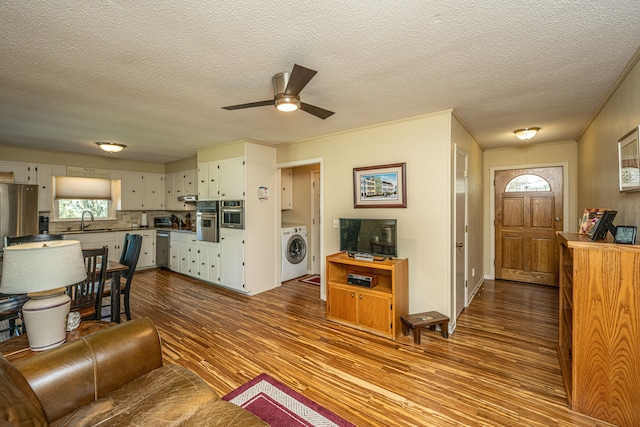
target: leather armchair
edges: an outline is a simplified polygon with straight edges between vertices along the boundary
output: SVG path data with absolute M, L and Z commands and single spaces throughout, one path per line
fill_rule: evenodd
M 247 411 L 221 399 L 210 386 L 194 373 L 178 365 L 163 365 L 160 336 L 150 319 L 139 319 L 108 328 L 13 364 L 0 356 L 0 425 L 61 426 L 105 425 L 164 426 L 268 426 L 264 422 Z

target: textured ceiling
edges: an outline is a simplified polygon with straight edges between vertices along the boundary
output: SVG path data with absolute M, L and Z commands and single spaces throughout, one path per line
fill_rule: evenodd
M 516 144 L 512 130 L 535 125 L 542 128 L 534 143 L 572 140 L 577 138 L 640 46 L 638 23 L 640 4 L 637 0 L 610 1 L 590 0 L 528 2 L 507 0 L 449 1 L 426 0 L 418 1 L 359 0 L 325 1 L 282 0 L 252 1 L 183 1 L 119 0 L 93 2 L 20 0 L 0 2 L 0 144 L 99 154 L 93 141 L 108 140 L 129 146 L 119 157 L 154 162 L 167 162 L 192 156 L 197 148 L 248 138 L 275 145 L 430 112 L 453 108 L 483 148 L 494 148 Z M 269 106 L 228 112 L 220 107 L 273 98 L 271 76 L 291 69 L 294 63 L 319 71 L 301 94 L 302 101 L 337 113 L 324 121 L 304 112 L 282 113 Z

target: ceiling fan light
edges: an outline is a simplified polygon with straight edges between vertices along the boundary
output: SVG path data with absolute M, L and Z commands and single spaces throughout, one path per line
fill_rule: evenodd
M 103 150 L 110 153 L 116 153 L 122 151 L 125 147 L 126 149 L 126 145 L 108 142 L 96 142 L 97 145 Z
M 280 97 L 275 99 L 275 106 L 279 111 L 288 112 L 294 111 L 300 109 L 300 100 L 296 97 L 291 97 L 286 96 Z
M 514 133 L 518 139 L 523 140 L 529 140 L 536 136 L 536 135 L 540 129 L 539 127 L 532 127 L 530 128 L 518 129 L 514 131 Z

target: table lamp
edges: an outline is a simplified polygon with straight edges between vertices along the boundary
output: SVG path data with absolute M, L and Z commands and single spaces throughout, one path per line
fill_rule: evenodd
M 83 281 L 87 277 L 80 242 L 72 240 L 62 240 L 33 243 L 27 243 L 5 247 L 0 288 L 0 294 L 26 294 L 30 298 L 22 308 L 23 317 L 27 330 L 29 346 L 32 351 L 43 351 L 65 343 L 67 318 L 70 310 L 70 298 L 65 292 L 67 286 Z

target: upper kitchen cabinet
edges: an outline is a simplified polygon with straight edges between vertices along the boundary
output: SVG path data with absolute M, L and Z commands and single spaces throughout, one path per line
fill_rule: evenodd
M 198 200 L 214 200 L 218 198 L 218 169 L 219 161 L 212 161 L 198 164 Z
M 223 160 L 206 162 L 198 164 L 198 194 L 199 200 L 242 200 L 245 196 L 245 161 L 244 157 L 239 157 Z
M 122 199 L 122 210 L 165 210 L 164 183 L 164 175 L 160 174 L 123 171 L 122 174 L 121 195 Z
M 35 165 L 20 162 L 0 161 L 0 172 L 13 172 L 14 178 L 14 183 L 19 184 L 36 184 L 36 176 Z
M 49 212 L 52 210 L 53 194 L 53 177 L 58 176 L 66 176 L 66 167 L 59 165 L 44 165 L 40 164 L 36 166 L 36 180 L 38 187 L 38 210 L 42 212 Z
M 233 158 L 219 161 L 218 168 L 218 195 L 221 200 L 231 200 L 244 199 L 245 193 L 245 160 L 242 158 Z
M 188 195 L 196 195 L 197 179 L 197 172 L 196 168 L 191 170 L 181 171 L 169 173 L 165 174 L 165 204 L 167 210 L 182 210 L 186 211 L 195 210 L 196 207 L 194 203 L 186 203 L 178 200 L 178 197 Z

